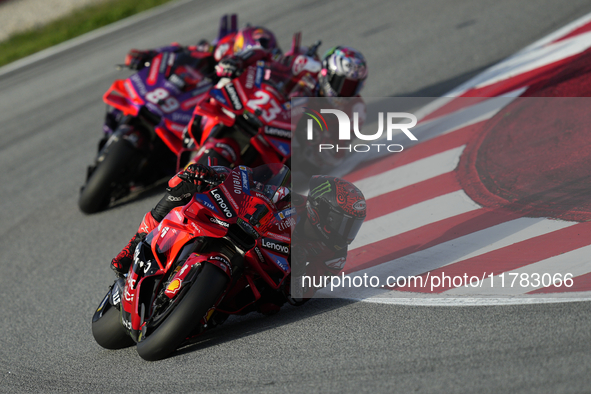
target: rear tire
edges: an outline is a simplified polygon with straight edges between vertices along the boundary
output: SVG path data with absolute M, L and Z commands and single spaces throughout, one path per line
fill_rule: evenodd
M 131 171 L 139 153 L 127 140 L 120 138 L 109 146 L 103 161 L 99 163 L 82 190 L 79 199 L 78 204 L 82 212 L 89 214 L 95 213 L 108 207 L 112 193 L 118 184 L 122 183 Z
M 180 301 L 176 307 L 160 325 L 156 330 L 138 342 L 137 347 L 138 355 L 148 361 L 154 361 L 165 358 L 177 348 L 197 326 L 201 320 L 222 294 L 226 287 L 229 280 L 228 276 L 220 269 L 211 264 L 205 263 L 202 270 L 188 291 Z
M 107 309 L 103 311 L 102 314 L 98 311 L 96 312 L 92 322 L 92 332 L 96 342 L 102 347 L 108 349 L 119 349 L 131 346 L 135 344 L 132 338 L 130 337 L 121 323 L 120 312 L 117 308 L 113 306 L 107 301 L 104 307 Z

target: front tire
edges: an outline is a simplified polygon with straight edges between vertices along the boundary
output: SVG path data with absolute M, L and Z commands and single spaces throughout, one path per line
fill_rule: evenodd
M 129 141 L 120 138 L 109 146 L 104 158 L 97 166 L 82 190 L 79 199 L 78 204 L 82 212 L 89 214 L 95 213 L 104 209 L 109 205 L 112 194 L 118 185 L 122 183 L 132 170 L 137 161 L 138 152 Z
M 101 347 L 112 350 L 116 349 L 120 349 L 134 345 L 135 343 L 131 337 L 130 337 L 121 323 L 120 314 L 119 310 L 115 307 L 111 305 L 107 299 L 103 307 L 104 311 L 99 308 L 93 317 L 92 326 L 92 332 L 95 340 Z
M 218 268 L 206 262 L 193 284 L 175 308 L 154 331 L 139 341 L 137 345 L 138 355 L 148 361 L 154 361 L 165 358 L 177 348 L 197 326 L 206 313 L 219 299 L 226 287 L 229 280 L 228 276 Z

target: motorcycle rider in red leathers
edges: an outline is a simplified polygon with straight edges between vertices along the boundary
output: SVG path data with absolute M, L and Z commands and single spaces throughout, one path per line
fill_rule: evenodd
M 365 112 L 365 105 L 359 95 L 367 75 L 367 67 L 363 55 L 354 49 L 346 47 L 335 47 L 328 51 L 320 62 L 314 55 L 309 56 L 298 53 L 289 54 L 281 59 L 277 59 L 276 42 L 272 33 L 262 28 L 246 28 L 235 35 L 219 42 L 216 50 L 208 49 L 208 53 L 218 62 L 214 69 L 219 78 L 236 77 L 247 66 L 259 60 L 266 60 L 272 63 L 270 77 L 281 88 L 286 97 L 325 97 L 337 100 L 341 97 L 354 97 L 358 100 L 347 100 L 345 111 L 350 113 L 354 110 L 360 113 L 360 123 Z M 296 208 L 298 220 L 292 239 L 297 247 L 292 251 L 291 256 L 304 270 L 307 275 L 335 275 L 345 266 L 348 245 L 355 237 L 365 217 L 366 212 L 364 195 L 354 185 L 339 178 L 322 176 L 314 176 L 310 182 L 310 193 L 307 198 L 290 192 L 290 204 Z M 111 262 L 112 269 L 119 275 L 125 275 L 131 264 L 135 247 L 173 208 L 187 204 L 202 182 L 224 176 L 228 172 L 221 167 L 211 167 L 200 164 L 192 164 L 169 180 L 166 194 L 154 208 L 145 215 L 136 234 L 122 251 Z M 221 141 L 222 151 L 217 152 L 218 163 L 230 167 L 238 163 L 240 150 L 233 141 L 228 141 L 221 136 L 216 142 Z M 201 119 L 197 118 L 189 123 L 190 133 L 193 137 L 199 134 Z M 317 289 L 304 289 L 302 297 L 309 298 Z M 130 64 L 141 64 L 147 59 L 137 55 Z M 319 194 L 311 193 L 320 186 L 327 192 Z M 213 152 L 206 150 L 200 154 L 210 156 Z M 229 146 L 236 151 L 226 152 Z M 229 52 L 234 55 L 223 59 Z
M 305 53 L 305 49 L 300 49 L 298 45 L 282 57 L 274 35 L 271 31 L 262 27 L 247 27 L 238 31 L 228 33 L 213 45 L 203 41 L 196 46 L 181 47 L 177 44 L 152 50 L 143 51 L 131 50 L 126 58 L 125 64 L 134 69 L 142 69 L 157 54 L 164 51 L 183 53 L 189 61 L 187 73 L 177 69 L 175 73 L 184 77 L 190 85 L 191 79 L 191 67 L 197 68 L 200 75 L 211 75 L 215 72 L 218 78 L 236 78 L 247 67 L 261 60 L 268 62 L 270 71 L 268 77 L 288 99 L 298 97 L 325 97 L 331 100 L 333 106 L 349 114 L 355 112 L 359 113 L 359 128 L 363 124 L 365 113 L 365 104 L 359 94 L 363 88 L 367 73 L 366 61 L 360 52 L 350 47 L 336 46 L 328 50 L 321 61 L 314 53 Z M 219 164 L 232 167 L 239 163 L 241 147 L 222 131 L 209 137 L 192 161 L 199 162 L 202 157 L 215 156 Z M 206 120 L 195 114 L 188 125 L 183 137 L 183 142 L 187 148 L 193 148 L 196 142 L 202 141 L 201 133 Z M 342 150 L 332 156 L 326 155 L 324 160 L 329 160 L 336 166 L 345 154 Z M 316 138 L 312 141 L 298 140 L 300 146 L 312 145 L 317 146 L 319 142 Z M 193 83 L 199 83 L 199 78 L 193 78 Z M 355 98 L 343 101 L 338 98 Z M 313 165 L 320 166 L 316 161 Z
M 314 176 L 310 181 L 308 197 L 285 190 L 278 190 L 272 200 L 279 209 L 295 208 L 296 225 L 293 231 L 290 252 L 290 263 L 292 267 L 292 277 L 304 275 L 312 277 L 337 275 L 345 265 L 348 245 L 354 240 L 366 216 L 366 203 L 362 192 L 351 183 L 339 178 L 330 176 Z M 132 263 L 134 250 L 140 241 L 159 224 L 162 220 L 173 208 L 186 205 L 199 188 L 203 189 L 203 184 L 222 181 L 230 172 L 229 168 L 217 166 L 213 167 L 198 164 L 192 164 L 169 180 L 165 195 L 152 210 L 145 215 L 136 233 L 126 246 L 111 262 L 111 267 L 119 277 L 125 275 Z M 301 289 L 298 295 L 289 296 L 288 300 L 293 304 L 299 304 L 312 297 L 317 288 Z
M 235 47 L 235 54 L 220 61 L 215 67 L 217 76 L 229 80 L 239 76 L 245 68 L 261 60 L 269 63 L 269 72 L 265 78 L 271 81 L 286 98 L 307 97 L 325 97 L 330 101 L 332 106 L 350 114 L 356 111 L 359 115 L 359 128 L 363 123 L 365 116 L 365 103 L 359 95 L 367 77 L 367 66 L 363 55 L 355 49 L 339 46 L 331 48 L 320 61 L 315 54 L 303 54 L 298 50 L 278 59 L 276 55 L 253 44 L 246 47 L 247 49 Z M 241 147 L 222 130 L 208 138 L 192 161 L 199 162 L 202 157 L 214 156 L 221 165 L 233 167 L 239 163 Z M 203 128 L 207 119 L 203 119 L 198 115 L 194 115 L 188 126 L 188 133 L 194 141 L 200 141 Z M 319 142 L 316 138 L 312 141 L 299 140 L 300 145 L 311 145 L 318 146 Z M 335 164 L 346 153 L 342 151 L 329 159 Z

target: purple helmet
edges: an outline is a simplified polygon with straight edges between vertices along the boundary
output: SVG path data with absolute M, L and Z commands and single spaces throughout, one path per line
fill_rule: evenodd
M 328 97 L 352 97 L 358 95 L 363 87 L 368 71 L 366 62 L 364 56 L 358 51 L 349 47 L 338 46 L 332 48 L 324 55 L 322 63 L 323 67 L 319 75 L 319 82 L 322 95 Z
M 262 48 L 271 50 L 277 48 L 277 42 L 273 33 L 269 30 L 263 27 L 253 27 L 249 26 L 242 29 L 237 32 L 234 43 L 233 52 L 236 53 L 251 48 Z

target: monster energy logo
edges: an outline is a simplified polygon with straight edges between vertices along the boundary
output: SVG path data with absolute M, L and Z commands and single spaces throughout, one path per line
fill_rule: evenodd
M 315 188 L 311 191 L 311 197 L 316 198 L 318 198 L 331 191 L 331 185 L 329 181 L 325 181 L 325 182 L 321 184 Z

